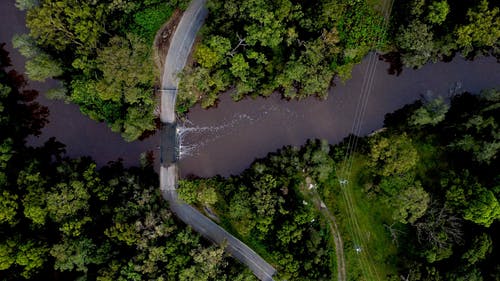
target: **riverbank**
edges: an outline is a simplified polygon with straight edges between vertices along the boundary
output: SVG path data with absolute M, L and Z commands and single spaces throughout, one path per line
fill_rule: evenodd
M 369 61 L 366 59 L 354 68 L 352 78 L 344 84 L 335 80 L 337 86 L 332 88 L 326 101 L 309 98 L 299 101 L 285 102 L 275 94 L 269 98 L 246 99 L 236 103 L 232 101 L 229 95 L 224 95 L 216 108 L 205 110 L 198 106 L 192 109 L 187 117 L 191 123 L 190 127 L 209 127 L 199 133 L 189 133 L 184 137 L 183 146 L 196 146 L 180 161 L 180 170 L 183 177 L 190 175 L 209 177 L 219 174 L 225 176 L 242 172 L 255 158 L 260 158 L 286 145 L 303 145 L 308 138 L 320 138 L 334 144 L 343 139 L 351 130 L 364 75 Z M 486 88 L 500 87 L 500 66 L 493 57 L 481 57 L 471 62 L 457 56 L 452 62 L 429 64 L 417 70 L 405 68 L 399 76 L 387 75 L 389 64 L 379 61 L 375 72 L 373 88 L 369 98 L 360 134 L 365 135 L 383 126 L 384 115 L 393 111 L 408 103 L 427 95 L 441 95 L 448 96 L 452 90 L 476 92 Z
M 352 78 L 343 85 L 337 81 L 338 85 L 330 90 L 330 96 L 325 102 L 312 98 L 297 101 L 285 102 L 275 95 L 267 99 L 247 99 L 237 103 L 232 102 L 229 95 L 223 95 L 217 108 L 204 110 L 197 106 L 187 116 L 194 127 L 207 126 L 220 128 L 211 132 L 185 134 L 184 145 L 198 145 L 181 160 L 181 172 L 183 176 L 193 174 L 201 176 L 226 175 L 239 173 L 255 159 L 288 144 L 301 145 L 309 138 L 323 138 L 332 143 L 339 142 L 350 130 L 367 61 L 365 60 L 354 68 Z M 462 85 L 461 90 L 476 92 L 481 88 L 500 87 L 500 67 L 495 58 L 479 58 L 471 62 L 457 57 L 450 63 L 429 64 L 418 70 L 404 69 L 400 76 L 387 75 L 388 63 L 379 62 L 362 129 L 363 135 L 381 127 L 384 115 L 430 91 L 436 94 L 446 93 L 458 83 Z M 125 166 L 138 165 L 140 153 L 149 150 L 153 150 L 158 159 L 159 134 L 152 136 L 145 140 L 128 143 L 123 140 L 120 135 L 110 131 L 105 124 L 96 122 L 81 114 L 77 106 L 59 101 L 47 100 L 44 96 L 44 92 L 55 85 L 54 79 L 44 83 L 30 82 L 30 86 L 41 93 L 37 101 L 50 108 L 49 122 L 39 138 L 31 139 L 30 144 L 39 145 L 53 135 L 67 145 L 67 154 L 72 157 L 89 155 L 100 165 L 119 158 L 124 159 Z M 24 14 L 14 6 L 14 1 L 0 1 L 0 12 L 2 24 L 0 28 L 0 41 L 6 42 L 15 69 L 24 72 L 24 59 L 17 51 L 12 49 L 11 38 L 13 34 L 27 32 L 24 23 Z
M 43 128 L 41 137 L 29 139 L 29 144 L 37 146 L 42 144 L 52 136 L 66 144 L 67 155 L 71 157 L 90 156 L 101 166 L 108 162 L 121 158 L 126 166 L 138 165 L 140 154 L 146 151 L 154 151 L 157 161 L 158 159 L 159 134 L 154 135 L 143 141 L 137 141 L 130 143 L 124 141 L 120 134 L 114 133 L 103 123 L 98 123 L 83 115 L 75 104 L 66 104 L 62 101 L 50 100 L 45 97 L 45 91 L 58 85 L 55 80 L 50 79 L 43 83 L 29 81 L 29 87 L 37 90 L 40 94 L 37 101 L 43 105 L 48 107 L 50 112 L 49 123 Z M 14 6 L 15 0 L 9 1 L 0 1 L 0 18 L 2 23 L 0 27 L 0 42 L 4 42 L 12 60 L 13 68 L 21 73 L 25 73 L 25 58 L 21 56 L 17 50 L 13 49 L 11 41 L 14 34 L 20 34 L 29 32 L 25 26 L 25 14 Z

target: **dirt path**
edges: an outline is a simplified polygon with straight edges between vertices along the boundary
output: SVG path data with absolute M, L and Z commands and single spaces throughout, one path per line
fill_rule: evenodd
M 321 212 L 327 217 L 330 222 L 330 229 L 334 238 L 336 256 L 337 258 L 337 275 L 339 281 L 346 281 L 347 279 L 344 252 L 343 243 L 338 226 L 334 217 L 324 203 L 321 200 L 321 204 L 323 204 L 324 208 L 321 208 Z
M 345 281 L 347 280 L 344 251 L 343 242 L 335 217 L 331 213 L 324 202 L 321 199 L 318 193 L 314 190 L 312 199 L 315 206 L 326 218 L 328 221 L 329 226 L 334 240 L 336 256 L 337 268 L 337 281 Z

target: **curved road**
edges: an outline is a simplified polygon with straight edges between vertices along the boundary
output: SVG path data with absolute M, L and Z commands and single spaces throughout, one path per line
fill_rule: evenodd
M 160 178 L 160 188 L 163 196 L 169 203 L 171 210 L 184 222 L 189 225 L 196 231 L 211 241 L 218 244 L 224 244 L 227 252 L 250 268 L 255 275 L 261 280 L 272 281 L 272 276 L 276 273 L 275 269 L 250 248 L 192 207 L 182 202 L 178 197 L 176 190 L 178 178 L 178 150 L 179 146 L 176 127 L 175 108 L 177 89 L 179 81 L 178 74 L 184 67 L 197 34 L 208 12 L 205 6 L 206 0 L 193 0 L 183 15 L 174 33 L 165 62 L 162 80 L 161 111 L 160 117 L 163 124 L 161 133 Z

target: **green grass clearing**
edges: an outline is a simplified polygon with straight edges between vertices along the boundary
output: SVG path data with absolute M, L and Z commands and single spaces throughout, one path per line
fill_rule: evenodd
M 362 181 L 362 174 L 364 167 L 364 159 L 360 157 L 355 157 L 353 161 L 352 170 L 350 174 L 350 181 L 345 187 L 341 187 L 337 179 L 333 176 L 328 184 L 323 187 L 323 198 L 328 208 L 333 211 L 338 221 L 342 237 L 344 241 L 344 248 L 346 260 L 346 268 L 348 280 L 387 280 L 388 276 L 395 274 L 396 270 L 394 258 L 397 253 L 396 246 L 392 243 L 390 235 L 383 223 L 390 221 L 391 215 L 391 211 L 384 205 L 383 205 L 366 195 Z M 339 166 L 338 171 L 343 167 Z

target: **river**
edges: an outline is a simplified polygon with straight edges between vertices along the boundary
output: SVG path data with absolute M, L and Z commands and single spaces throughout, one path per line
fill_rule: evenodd
M 114 133 L 103 123 L 97 123 L 81 113 L 76 105 L 48 99 L 43 94 L 46 90 L 57 86 L 56 81 L 50 80 L 44 83 L 30 82 L 28 87 L 40 91 L 38 102 L 48 107 L 50 111 L 49 122 L 44 128 L 40 137 L 28 139 L 28 143 L 32 145 L 41 145 L 49 138 L 55 136 L 58 141 L 66 144 L 67 155 L 71 157 L 91 156 L 100 166 L 122 157 L 125 166 L 138 165 L 140 154 L 145 151 L 155 151 L 156 156 L 160 142 L 158 134 L 143 141 L 128 143 L 121 138 L 120 134 Z M 10 55 L 14 69 L 23 74 L 25 61 L 18 51 L 12 48 L 11 38 L 15 34 L 27 33 L 28 31 L 25 25 L 25 13 L 20 11 L 14 6 L 15 0 L 0 0 L 0 43 L 6 42 L 6 48 Z
M 185 157 L 181 162 L 180 168 L 182 175 L 212 176 L 216 174 L 227 175 L 238 173 L 250 165 L 255 158 L 261 158 L 285 145 L 300 145 L 310 138 L 326 139 L 331 143 L 337 143 L 348 135 L 351 131 L 365 71 L 369 62 L 365 59 L 362 63 L 354 68 L 351 79 L 344 84 L 336 80 L 337 86 L 332 88 L 326 101 L 310 98 L 304 100 L 285 102 L 278 95 L 267 98 L 248 99 L 237 103 L 232 102 L 228 94 L 223 96 L 217 108 L 206 110 L 196 107 L 188 115 L 190 121 L 199 126 L 218 126 L 229 123 L 235 117 L 234 125 L 211 134 L 206 133 L 186 135 L 184 143 L 203 143 L 192 151 L 192 156 Z M 400 76 L 387 75 L 389 65 L 384 62 L 379 62 L 376 69 L 373 88 L 368 101 L 360 134 L 365 135 L 383 126 L 384 115 L 393 111 L 423 96 L 448 96 L 452 90 L 477 92 L 485 88 L 500 87 L 500 65 L 493 57 L 482 57 L 469 62 L 457 57 L 452 62 L 429 64 L 418 70 L 404 69 Z
M 247 99 L 236 103 L 232 102 L 228 94 L 223 95 L 217 107 L 207 110 L 202 109 L 198 106 L 192 109 L 188 115 L 189 125 L 192 129 L 184 134 L 183 141 L 187 152 L 180 161 L 181 175 L 212 176 L 218 174 L 225 176 L 238 173 L 250 165 L 255 158 L 261 158 L 285 145 L 300 145 L 310 138 L 318 138 L 325 139 L 332 143 L 338 142 L 351 131 L 352 123 L 359 97 L 364 73 L 368 63 L 365 59 L 361 64 L 355 67 L 351 79 L 344 83 L 335 80 L 337 86 L 331 89 L 327 100 L 321 101 L 313 97 L 299 101 L 285 101 L 276 95 L 267 98 Z M 418 70 L 404 69 L 401 75 L 397 76 L 387 74 L 388 63 L 378 62 L 374 80 L 374 85 L 368 101 L 361 132 L 364 135 L 382 127 L 384 115 L 423 96 L 449 95 L 454 90 L 476 92 L 484 88 L 500 87 L 500 65 L 493 57 L 482 57 L 470 62 L 458 57 L 451 62 L 429 64 Z M 143 141 L 128 143 L 122 140 L 119 134 L 111 132 L 105 124 L 95 122 L 81 114 L 77 106 L 43 98 L 43 92 L 54 85 L 54 80 L 43 83 L 30 83 L 30 87 L 37 89 L 41 94 L 38 101 L 50 109 L 49 123 L 43 130 L 41 137 L 29 140 L 31 144 L 38 145 L 53 136 L 67 145 L 67 155 L 73 157 L 90 155 L 100 166 L 121 157 L 127 166 L 138 164 L 140 152 L 151 150 L 156 151 L 160 141 L 158 134 Z M 13 5 L 14 1 L 0 0 L 0 42 L 7 42 L 7 50 L 11 52 L 11 56 L 14 68 L 20 72 L 24 72 L 24 60 L 12 46 L 10 41 L 13 34 L 27 32 L 24 22 L 24 13 L 17 10 Z

